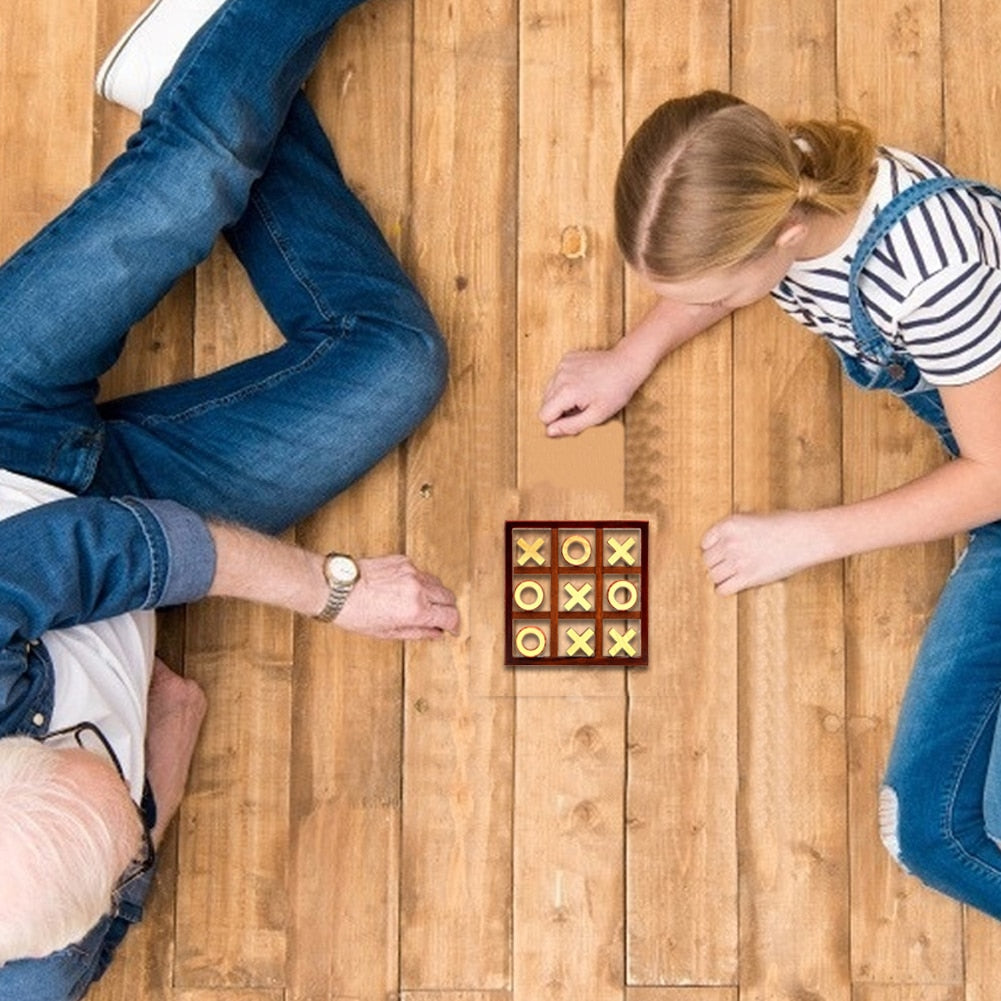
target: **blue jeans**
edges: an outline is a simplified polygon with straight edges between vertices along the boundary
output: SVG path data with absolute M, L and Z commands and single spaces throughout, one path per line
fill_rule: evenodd
M 1001 521 L 976 529 L 946 584 L 925 633 L 905 694 L 880 797 L 880 830 L 885 845 L 900 865 L 929 885 L 1001 920 L 1001 736 L 998 732 L 1001 691 Z M 842 358 L 848 376 L 866 389 L 889 389 L 936 430 L 945 448 L 954 455 L 959 453 L 937 391 L 925 384 L 910 359 L 896 356 L 892 364 L 878 370 L 853 358 Z
M 190 43 L 123 153 L 88 191 L 0 268 L 0 466 L 59 484 L 76 493 L 174 499 L 196 511 L 275 533 L 310 513 L 351 483 L 411 432 L 429 411 L 443 390 L 447 355 L 435 322 L 364 209 L 344 183 L 329 144 L 299 88 L 336 20 L 359 0 L 229 0 Z M 286 340 L 280 348 L 202 378 L 96 405 L 97 378 L 117 359 L 129 328 L 151 309 L 180 275 L 206 256 L 223 231 Z
M 882 832 L 885 844 L 902 865 L 929 885 L 1001 919 L 1001 758 L 1001 742 L 998 738 L 998 712 L 1001 690 L 1001 524 L 994 523 L 973 532 L 968 547 L 946 585 L 924 637 L 903 703 L 880 802 Z

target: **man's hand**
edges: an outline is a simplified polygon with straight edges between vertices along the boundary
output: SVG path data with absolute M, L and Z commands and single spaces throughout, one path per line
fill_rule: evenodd
M 146 771 L 157 808 L 157 821 L 150 834 L 155 847 L 159 847 L 165 831 L 178 808 L 183 796 L 198 735 L 207 706 L 206 697 L 197 683 L 176 674 L 161 659 L 155 658 L 147 702 Z
M 705 534 L 701 543 L 705 565 L 718 593 L 722 595 L 734 594 L 742 590 L 780 580 L 828 558 L 822 551 L 822 541 L 809 511 L 782 511 L 763 515 L 739 514 L 732 515 L 713 526 Z
M 459 622 L 455 595 L 434 576 L 416 568 L 406 556 L 393 555 L 376 558 L 363 558 L 358 560 L 360 576 L 334 623 L 342 628 L 378 638 L 391 639 L 437 638 L 448 632 L 456 634 Z
M 545 390 L 539 416 L 546 427 L 547 436 L 554 437 L 577 434 L 589 427 L 602 423 L 620 411 L 629 401 L 648 373 L 630 364 L 622 351 L 614 348 L 602 351 L 571 352 L 563 357 Z
M 216 548 L 216 568 L 210 594 L 262 602 L 314 617 L 322 610 L 330 592 L 323 572 L 323 555 L 238 526 L 210 521 L 209 528 Z M 358 560 L 360 575 L 334 623 L 342 628 L 375 637 L 391 639 L 435 638 L 458 630 L 459 621 L 455 596 L 435 577 L 416 568 L 406 556 L 394 555 Z

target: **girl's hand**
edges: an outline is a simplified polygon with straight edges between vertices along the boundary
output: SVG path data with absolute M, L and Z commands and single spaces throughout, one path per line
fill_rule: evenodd
M 622 409 L 629 401 L 648 373 L 631 364 L 623 352 L 617 348 L 607 350 L 572 352 L 563 357 L 544 392 L 539 417 L 546 426 L 547 436 L 554 437 L 577 434 L 589 427 L 603 423 Z
M 708 574 L 720 595 L 730 595 L 745 589 L 780 580 L 828 558 L 821 550 L 822 540 L 811 520 L 811 512 L 781 511 L 768 514 L 734 514 L 712 526 L 704 535 L 701 545 Z

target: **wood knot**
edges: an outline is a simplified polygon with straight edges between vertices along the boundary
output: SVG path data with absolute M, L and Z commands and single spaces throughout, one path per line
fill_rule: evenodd
M 601 737 L 597 729 L 589 725 L 585 725 L 580 727 L 574 732 L 573 739 L 574 744 L 580 751 L 593 752 L 601 745 Z
M 600 817 L 600 811 L 596 804 L 588 800 L 584 800 L 574 806 L 572 813 L 572 817 L 575 826 L 589 828 L 593 828 L 598 824 Z
M 560 253 L 566 260 L 576 260 L 585 258 L 588 251 L 588 240 L 587 231 L 583 226 L 572 225 L 564 228 L 561 234 Z

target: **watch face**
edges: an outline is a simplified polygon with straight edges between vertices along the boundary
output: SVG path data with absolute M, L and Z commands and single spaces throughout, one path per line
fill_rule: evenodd
M 358 566 L 351 557 L 337 554 L 332 556 L 328 559 L 327 566 L 330 580 L 335 583 L 350 584 L 358 578 Z

